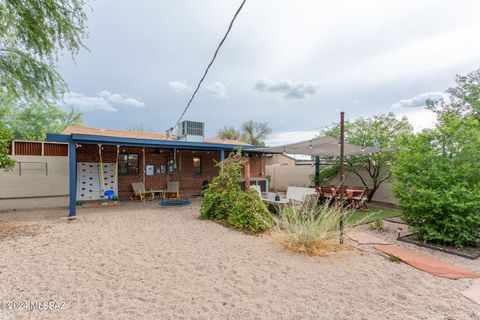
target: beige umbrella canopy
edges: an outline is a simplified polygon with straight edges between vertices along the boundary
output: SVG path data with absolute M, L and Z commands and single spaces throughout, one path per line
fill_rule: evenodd
M 328 158 L 329 157 L 340 157 L 340 141 L 330 136 L 322 136 L 324 137 L 319 137 L 308 140 L 280 146 L 265 148 L 257 148 L 254 150 L 269 153 L 278 153 L 297 154 L 317 156 Z M 375 148 L 371 147 L 367 148 L 360 146 L 345 143 L 345 156 L 349 156 L 363 154 L 374 153 L 381 152 L 380 148 Z

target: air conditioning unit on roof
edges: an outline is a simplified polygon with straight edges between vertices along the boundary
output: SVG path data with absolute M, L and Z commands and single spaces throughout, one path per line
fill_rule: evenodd
M 186 120 L 179 123 L 177 130 L 177 139 L 179 140 L 197 142 L 204 142 L 204 134 L 205 124 L 202 122 L 198 122 Z

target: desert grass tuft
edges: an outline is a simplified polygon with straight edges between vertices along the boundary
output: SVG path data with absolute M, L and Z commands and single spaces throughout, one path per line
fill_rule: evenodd
M 323 256 L 339 251 L 348 250 L 350 247 L 338 244 L 339 234 L 339 225 L 341 214 L 349 214 L 337 206 L 331 206 L 325 205 L 320 207 L 313 213 L 304 213 L 297 209 L 292 207 L 286 207 L 279 212 L 279 215 L 274 217 L 274 226 L 272 232 L 273 239 L 293 252 L 299 252 L 310 256 L 314 255 Z

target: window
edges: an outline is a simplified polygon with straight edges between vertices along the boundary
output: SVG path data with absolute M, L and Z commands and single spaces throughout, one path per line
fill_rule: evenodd
M 138 154 L 119 154 L 118 165 L 118 171 L 119 175 L 138 175 L 139 173 L 139 158 Z
M 202 171 L 202 164 L 201 157 L 199 156 L 194 156 L 193 159 L 193 167 L 194 175 L 200 175 Z
M 176 168 L 175 157 L 173 156 L 168 156 L 167 159 L 167 174 L 172 174 L 176 172 Z

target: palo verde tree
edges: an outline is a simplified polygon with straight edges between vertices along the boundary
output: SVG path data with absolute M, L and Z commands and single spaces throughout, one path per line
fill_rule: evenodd
M 368 118 L 360 118 L 354 121 L 345 121 L 345 139 L 347 143 L 366 147 L 376 147 L 388 150 L 380 153 L 364 154 L 346 158 L 345 167 L 346 171 L 352 172 L 361 180 L 363 185 L 368 189 L 368 201 L 371 201 L 375 193 L 382 184 L 390 179 L 392 175 L 391 168 L 394 158 L 394 150 L 397 146 L 398 141 L 400 137 L 411 134 L 413 129 L 406 118 L 398 119 L 394 113 L 381 114 Z M 323 131 L 323 135 L 331 136 L 339 139 L 340 135 L 339 124 L 334 124 L 333 126 Z M 331 170 L 332 174 L 338 174 L 337 170 Z M 338 167 L 338 164 L 333 164 L 333 168 Z

